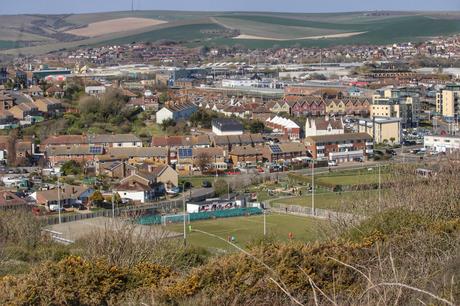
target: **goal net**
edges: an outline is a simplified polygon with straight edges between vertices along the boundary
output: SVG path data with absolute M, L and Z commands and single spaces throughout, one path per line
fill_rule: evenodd
M 167 224 L 183 222 L 184 220 L 184 215 L 183 213 L 181 214 L 165 215 L 161 217 L 161 221 L 162 225 L 167 225 Z M 188 224 L 190 221 L 190 214 L 185 214 L 185 219 Z

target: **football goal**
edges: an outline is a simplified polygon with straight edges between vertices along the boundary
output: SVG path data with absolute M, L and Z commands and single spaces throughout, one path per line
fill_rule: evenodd
M 161 224 L 163 225 L 167 225 L 167 224 L 183 222 L 184 218 L 184 213 L 180 214 L 176 214 L 168 215 L 161 216 Z M 187 223 L 190 223 L 190 214 L 185 214 L 185 219 Z

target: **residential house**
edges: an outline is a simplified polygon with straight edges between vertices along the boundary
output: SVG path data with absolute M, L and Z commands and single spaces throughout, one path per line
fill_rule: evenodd
M 142 164 L 141 169 L 145 170 L 149 173 L 153 174 L 156 178 L 157 183 L 163 183 L 166 188 L 170 188 L 179 186 L 179 176 L 177 172 L 171 166 L 167 165 L 157 166 L 149 164 Z
M 3 129 L 12 128 L 12 127 L 17 121 L 14 117 L 12 113 L 6 110 L 0 110 L 0 129 Z
M 331 99 L 333 100 L 328 100 L 326 103 L 326 112 L 327 114 L 336 115 L 344 115 L 346 110 L 344 101 L 340 99 L 335 100 Z
M 30 195 L 36 200 L 37 205 L 43 205 L 49 210 L 51 205 L 59 205 L 64 208 L 69 208 L 76 205 L 85 205 L 89 203 L 90 198 L 95 191 L 93 188 L 84 185 L 80 186 L 76 186 L 67 184 L 63 184 L 58 187 L 53 189 L 36 191 Z
M 209 170 L 217 170 L 222 171 L 227 170 L 228 165 L 226 161 L 228 157 L 228 151 L 224 149 L 218 147 L 214 147 L 210 148 L 196 148 L 192 149 L 193 161 L 193 166 L 198 168 L 203 160 L 203 155 L 207 159 L 209 159 L 209 162 L 207 166 Z M 202 171 L 204 169 L 199 169 Z
M 346 114 L 351 115 L 368 116 L 369 114 L 369 110 L 371 103 L 367 98 L 358 98 L 352 97 L 354 98 L 349 98 L 345 100 L 345 110 Z
M 58 135 L 54 136 L 50 136 L 42 142 L 40 146 L 42 150 L 46 149 L 49 146 L 75 146 L 86 145 L 88 144 L 87 137 L 84 135 Z
M 23 208 L 27 207 L 27 201 L 24 199 L 19 197 L 14 193 L 10 191 L 5 190 L 1 190 L 3 191 L 0 191 L 0 210 L 12 209 Z
M 240 167 L 244 168 L 251 165 L 255 165 L 258 163 L 263 161 L 263 156 L 262 147 L 242 146 L 237 146 L 228 154 L 232 162 L 234 167 Z
M 40 112 L 45 113 L 43 114 L 51 115 L 56 114 L 62 111 L 63 107 L 61 101 L 55 98 L 41 98 L 33 102 Z
M 154 111 L 158 111 L 159 107 L 159 104 L 157 99 L 153 97 L 142 97 L 138 98 L 135 98 L 128 101 L 127 105 L 133 107 L 139 107 L 143 109 L 141 110 L 148 111 L 146 110 Z
M 175 170 L 181 175 L 189 175 L 193 174 L 194 163 L 193 154 L 193 149 L 191 148 L 185 148 L 179 147 L 181 148 L 177 148 L 177 156 L 175 162 L 173 163 L 175 166 Z
M 293 121 L 292 120 L 277 116 L 274 117 L 265 121 L 266 126 L 272 129 L 274 133 L 276 133 L 284 135 L 291 139 L 295 140 L 300 138 L 300 127 Z
M 88 142 L 90 144 L 96 145 L 100 145 L 106 148 L 113 147 L 122 147 L 127 148 L 138 147 L 142 147 L 142 142 L 140 138 L 133 134 L 91 134 L 87 136 Z
M 104 152 L 104 148 L 102 146 L 88 145 L 71 145 L 65 146 L 61 145 L 55 146 L 47 145 L 45 152 L 45 156 L 50 166 L 54 167 L 65 162 L 73 160 L 73 161 L 90 166 L 94 165 L 97 156 L 101 156 Z
M 138 170 L 136 167 L 131 165 L 127 162 L 123 160 L 114 160 L 108 159 L 110 160 L 98 160 L 96 169 L 96 173 L 98 176 L 101 175 L 115 179 L 122 179 L 134 173 Z
M 310 136 L 306 138 L 305 143 L 309 152 L 313 159 L 322 160 L 333 160 L 339 163 L 343 162 L 352 161 L 357 158 L 364 160 L 369 154 L 373 154 L 373 144 L 372 137 L 366 133 L 345 133 L 345 134 Z
M 255 146 L 260 146 L 265 143 L 265 139 L 259 134 L 245 134 L 241 135 L 217 136 L 212 136 L 212 142 L 213 146 L 222 148 L 230 152 L 234 147 L 241 146 L 248 146 L 246 145 Z
M 98 96 L 103 94 L 106 92 L 107 88 L 104 86 L 86 86 L 85 89 L 85 93 L 88 95 L 94 96 Z
M 326 116 L 325 117 L 309 118 L 306 119 L 305 128 L 305 137 L 322 135 L 335 134 L 344 134 L 344 126 L 342 118 L 338 118 Z
M 30 102 L 24 102 L 26 103 L 21 103 L 10 108 L 9 111 L 16 119 L 20 120 L 24 120 L 28 117 L 40 116 L 41 114 L 38 108 L 34 103 Z
M 106 154 L 107 155 L 101 156 L 104 160 L 105 159 L 115 158 L 121 160 L 126 160 L 132 165 L 138 164 L 147 163 L 157 166 L 168 165 L 169 163 L 169 149 L 162 147 L 113 147 L 107 149 Z
M 31 85 L 30 88 L 26 90 L 26 94 L 27 94 L 32 97 L 43 97 L 44 95 L 44 93 L 41 87 L 37 85 Z
M 283 100 L 283 101 L 274 102 L 276 103 L 272 106 L 271 105 L 270 111 L 277 114 L 282 113 L 291 114 L 291 104 L 286 101 Z
M 290 142 L 288 143 L 282 143 L 265 146 L 262 150 L 264 160 L 271 162 L 282 162 L 291 161 L 295 158 L 306 157 L 306 150 L 305 145 L 301 143 Z
M 31 140 L 17 140 L 15 143 L 15 152 L 16 158 L 15 160 L 16 164 L 21 165 L 28 165 L 29 161 L 32 156 L 32 154 L 33 144 Z
M 15 102 L 15 98 L 11 95 L 6 92 L 1 91 L 0 94 L 0 111 L 7 110 L 8 110 L 14 106 Z
M 64 89 L 57 85 L 54 85 L 50 87 L 45 91 L 47 97 L 53 97 L 58 99 L 62 99 L 63 98 L 65 93 Z
M 118 193 L 122 199 L 128 199 L 136 203 L 143 203 L 155 200 L 157 198 L 165 193 L 165 187 L 163 183 L 157 182 L 157 177 L 154 173 L 142 172 L 139 171 L 121 180 L 119 184 L 113 188 L 113 192 Z

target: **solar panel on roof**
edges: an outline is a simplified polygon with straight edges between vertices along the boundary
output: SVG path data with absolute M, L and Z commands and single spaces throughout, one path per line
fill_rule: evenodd
M 271 145 L 270 148 L 273 153 L 281 153 L 282 151 L 278 145 Z
M 103 148 L 98 146 L 91 146 L 89 149 L 90 154 L 102 154 L 102 152 Z
M 179 157 L 183 158 L 192 157 L 192 149 L 188 148 L 179 148 Z

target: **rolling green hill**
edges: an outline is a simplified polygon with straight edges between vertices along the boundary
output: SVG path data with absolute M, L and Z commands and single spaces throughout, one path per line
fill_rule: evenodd
M 460 33 L 460 13 L 404 12 L 388 12 L 370 13 L 360 12 L 319 14 L 236 12 L 189 12 L 167 11 L 139 11 L 135 12 L 120 12 L 62 15 L 34 15 L 0 16 L 0 49 L 4 49 L 1 53 L 28 54 L 44 53 L 60 49 L 69 49 L 82 46 L 93 46 L 112 43 L 118 44 L 143 41 L 154 42 L 161 40 L 177 41 L 190 46 L 206 45 L 210 46 L 233 45 L 237 44 L 252 48 L 266 48 L 274 45 L 285 46 L 324 47 L 336 45 L 365 44 L 385 44 L 409 41 L 415 42 L 431 37 Z M 112 26 L 106 26 L 106 32 L 94 34 L 83 34 L 88 36 L 80 36 L 73 31 L 98 22 L 108 22 Z M 134 19 L 142 24 L 128 30 L 123 27 L 127 19 Z M 158 24 L 143 24 L 141 20 L 158 20 Z M 113 30 L 113 25 L 118 26 L 118 30 Z

